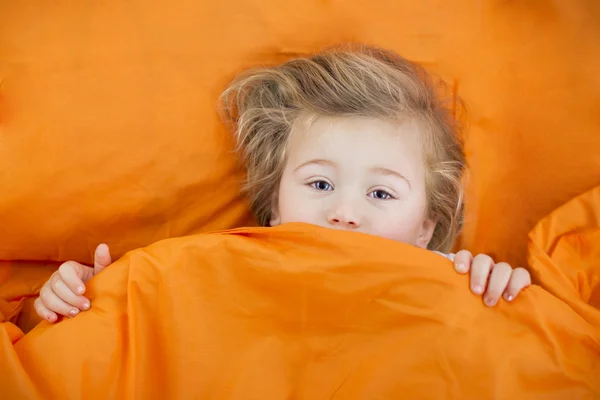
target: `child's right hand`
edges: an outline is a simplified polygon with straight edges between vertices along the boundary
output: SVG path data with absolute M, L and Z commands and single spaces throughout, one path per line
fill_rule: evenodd
M 83 296 L 86 290 L 85 283 L 112 263 L 108 246 L 105 244 L 100 244 L 96 249 L 94 259 L 94 266 L 92 267 L 78 263 L 74 261 L 68 261 L 62 264 L 59 268 L 42 287 L 40 291 L 40 296 L 35 300 L 34 305 L 37 314 L 42 318 L 52 323 L 58 320 L 58 314 L 65 316 L 74 317 L 81 311 L 88 310 L 91 305 L 89 299 Z

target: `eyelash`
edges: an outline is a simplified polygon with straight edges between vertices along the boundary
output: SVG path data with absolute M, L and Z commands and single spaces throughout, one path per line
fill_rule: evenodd
M 308 184 L 314 189 L 320 191 L 329 191 L 331 190 L 324 189 L 320 189 L 315 186 L 320 183 L 324 183 L 327 184 L 333 191 L 333 185 L 332 185 L 328 182 L 324 180 L 317 180 L 310 183 Z
M 377 190 L 370 191 L 369 196 L 377 200 L 381 200 L 384 201 L 392 199 L 396 199 L 397 198 L 385 190 L 377 189 Z M 328 182 L 324 180 L 318 180 L 316 181 L 310 182 L 309 185 L 314 189 L 318 191 L 329 191 L 333 190 L 333 185 L 332 185 Z M 316 185 L 321 183 L 325 183 L 331 189 L 319 189 Z M 373 194 L 378 192 L 383 193 L 387 197 L 383 198 L 378 198 L 374 196 L 375 195 Z
M 385 190 L 377 189 L 379 190 L 374 190 L 369 193 L 369 195 L 379 192 L 383 193 L 388 197 L 381 199 L 383 198 L 377 198 L 373 196 L 370 196 L 377 200 L 382 200 L 384 201 L 389 200 L 397 198 Z

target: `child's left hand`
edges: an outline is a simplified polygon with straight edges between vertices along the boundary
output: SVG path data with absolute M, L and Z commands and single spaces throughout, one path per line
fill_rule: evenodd
M 469 251 L 465 250 L 461 250 L 454 255 L 454 264 L 456 271 L 462 274 L 467 274 L 470 270 L 470 286 L 473 293 L 484 296 L 484 302 L 487 306 L 492 307 L 496 305 L 501 296 L 507 301 L 512 301 L 519 293 L 523 289 L 531 285 L 531 277 L 528 271 L 523 268 L 518 268 L 514 269 L 508 264 L 503 262 L 495 263 L 489 255 L 480 254 L 473 257 Z

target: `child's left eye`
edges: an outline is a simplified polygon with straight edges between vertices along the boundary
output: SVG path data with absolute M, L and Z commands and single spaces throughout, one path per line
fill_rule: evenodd
M 391 194 L 383 190 L 375 190 L 368 194 L 372 197 L 376 199 L 383 200 L 385 200 L 392 199 L 393 197 Z

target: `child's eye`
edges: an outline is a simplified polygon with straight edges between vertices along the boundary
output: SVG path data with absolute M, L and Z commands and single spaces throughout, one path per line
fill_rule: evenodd
M 325 181 L 321 180 L 313 182 L 310 185 L 315 189 L 321 191 L 328 191 L 333 190 L 332 185 Z
M 368 194 L 372 197 L 379 200 L 386 200 L 394 198 L 391 194 L 383 190 L 375 190 Z

